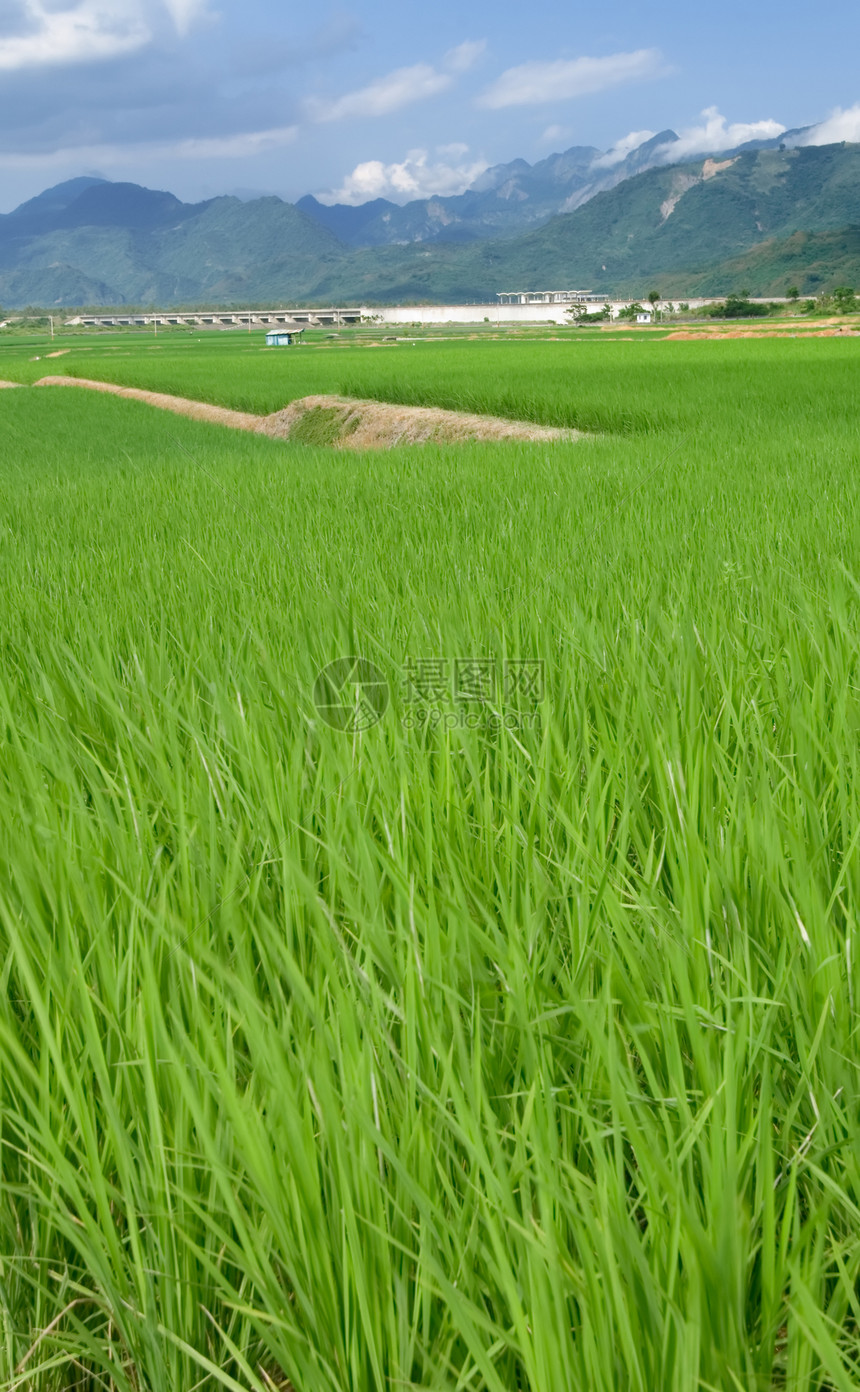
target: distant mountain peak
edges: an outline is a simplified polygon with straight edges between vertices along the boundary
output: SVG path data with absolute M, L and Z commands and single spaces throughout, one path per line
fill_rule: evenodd
M 352 247 L 414 243 L 457 242 L 516 236 L 541 225 L 558 213 L 571 211 L 617 183 L 656 164 L 666 163 L 666 149 L 680 139 L 672 129 L 665 129 L 619 159 L 607 161 L 607 154 L 592 146 L 576 146 L 550 154 L 530 165 L 523 157 L 485 169 L 462 194 L 414 199 L 402 205 L 380 198 L 361 205 L 325 205 L 311 195 L 300 199 L 297 206 Z
M 52 208 L 61 209 L 66 207 L 88 189 L 109 181 L 97 176 L 79 176 L 62 182 L 47 189 L 16 207 L 8 216 L 28 215 L 31 211 Z
M 483 171 L 469 186 L 468 191 L 478 193 L 490 192 L 504 184 L 517 174 L 530 172 L 531 166 L 523 158 L 517 158 L 509 163 L 492 166 Z
M 654 150 L 661 146 L 678 142 L 680 138 L 676 132 L 670 128 L 666 128 L 638 147 L 639 151 Z

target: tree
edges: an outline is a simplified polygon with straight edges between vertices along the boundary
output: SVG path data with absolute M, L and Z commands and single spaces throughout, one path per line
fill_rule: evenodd
M 790 286 L 787 291 L 787 297 L 796 303 L 799 298 L 799 288 L 796 286 Z
M 564 312 L 571 317 L 576 325 L 587 325 L 607 321 L 611 316 L 611 306 L 607 303 L 602 310 L 594 313 L 588 313 L 583 305 L 573 305 Z
M 770 312 L 771 306 L 755 303 L 750 303 L 748 295 L 743 292 L 739 295 L 729 295 L 723 303 L 712 305 L 703 311 L 708 317 L 725 319 L 757 317 L 766 317 Z
M 853 287 L 840 286 L 834 289 L 832 293 L 832 299 L 838 313 L 853 313 L 860 310 L 860 304 L 857 300 Z

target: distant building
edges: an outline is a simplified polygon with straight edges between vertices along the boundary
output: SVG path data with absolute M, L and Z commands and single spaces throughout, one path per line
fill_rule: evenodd
M 578 290 L 547 290 L 535 291 L 497 292 L 497 297 L 501 304 L 575 304 L 584 305 L 595 302 L 603 303 L 605 297 Z
M 636 319 L 637 324 L 651 325 L 652 321 L 652 312 L 644 311 L 637 314 Z
M 297 324 L 293 324 L 266 332 L 266 347 L 287 347 L 292 346 L 300 341 L 300 336 L 304 331 L 304 327 Z

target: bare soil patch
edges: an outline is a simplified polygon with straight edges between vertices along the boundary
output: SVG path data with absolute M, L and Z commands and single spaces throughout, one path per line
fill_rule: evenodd
M 729 339 L 799 338 L 845 336 L 860 336 L 860 330 L 842 327 L 818 329 L 801 328 L 797 331 L 744 329 L 723 330 L 719 329 L 696 331 L 679 330 L 666 335 L 665 341 L 696 340 L 722 341 Z
M 23 384 L 16 382 L 0 380 L 0 390 L 5 389 L 16 388 L 22 386 Z
M 73 377 L 44 377 L 35 386 L 75 386 L 129 398 L 194 419 L 281 439 L 355 450 L 381 449 L 427 443 L 518 440 L 523 441 L 571 440 L 584 437 L 582 432 L 489 416 L 440 409 L 400 405 L 329 395 L 309 396 L 293 402 L 282 410 L 264 417 L 157 392 Z

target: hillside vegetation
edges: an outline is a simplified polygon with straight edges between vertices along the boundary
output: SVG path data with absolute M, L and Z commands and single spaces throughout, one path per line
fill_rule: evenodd
M 743 265 L 736 269 L 734 259 L 764 243 L 794 235 L 800 227 L 806 234 L 844 230 L 850 222 L 860 227 L 860 145 L 748 152 L 733 158 L 650 170 L 596 196 L 573 213 L 553 218 L 547 225 L 520 238 L 461 247 L 390 248 L 356 253 L 350 263 L 335 266 L 325 282 L 325 293 L 333 295 L 348 283 L 358 283 L 369 299 L 380 283 L 392 285 L 393 298 L 441 298 L 440 287 L 448 287 L 451 298 L 471 289 L 477 298 L 488 297 L 488 290 L 574 286 L 599 292 L 636 293 L 659 276 L 679 294 L 702 285 L 704 271 L 714 294 L 744 288 Z M 799 265 L 793 266 L 792 282 L 811 292 L 841 282 L 833 277 L 845 268 L 837 259 L 833 273 L 819 263 L 813 273 L 821 277 L 808 285 Z
M 246 203 L 223 197 L 198 205 L 183 205 L 170 196 L 126 185 L 88 185 L 61 208 L 21 210 L 0 220 L 0 303 L 158 303 L 278 301 L 399 302 L 491 301 L 502 288 L 577 287 L 603 293 L 639 294 L 655 279 L 675 294 L 742 289 L 751 266 L 759 287 L 776 294 L 782 265 L 803 293 L 816 293 L 843 282 L 853 263 L 854 230 L 860 226 L 860 144 L 752 150 L 729 157 L 647 169 L 525 235 L 498 240 L 440 241 L 352 248 L 304 212 L 273 197 Z M 797 236 L 819 238 L 805 251 Z
M 127 185 L 98 184 L 72 190 L 69 203 L 54 199 L 46 209 L 28 206 L 0 220 L 0 301 L 9 305 L 25 303 L 154 303 L 169 305 L 202 298 L 216 301 L 275 297 L 301 292 L 323 275 L 329 263 L 343 258 L 345 250 L 335 237 L 293 206 L 273 196 L 245 204 L 235 198 L 219 198 L 197 205 L 183 205 L 171 195 Z M 47 293 L 37 294 L 42 276 Z
M 805 295 L 817 295 L 841 285 L 860 288 L 860 224 L 823 232 L 796 232 L 788 237 L 769 240 L 709 271 L 681 276 L 674 273 L 666 278 L 666 293 L 690 293 L 708 295 L 724 293 L 725 286 L 746 287 L 754 296 L 785 295 L 786 287 L 794 285 Z

